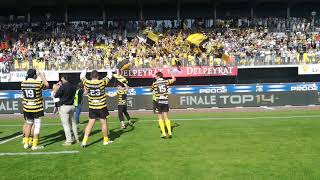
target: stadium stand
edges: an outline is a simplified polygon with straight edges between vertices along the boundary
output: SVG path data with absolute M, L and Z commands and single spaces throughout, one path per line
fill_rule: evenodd
M 320 36 L 315 32 L 320 23 L 312 7 L 316 1 L 305 3 L 298 1 L 289 3 L 262 1 L 210 1 L 206 0 L 191 2 L 184 0 L 172 1 L 124 1 L 85 1 L 81 2 L 73 1 L 62 2 L 53 0 L 46 2 L 23 0 L 25 1 L 1 2 L 4 10 L 0 13 L 3 24 L 0 25 L 0 35 L 1 46 L 0 61 L 2 71 L 25 70 L 32 67 L 37 69 L 54 70 L 80 70 L 89 65 L 94 69 L 103 69 L 125 64 L 132 68 L 139 68 L 173 66 L 177 64 L 183 66 L 249 66 L 317 63 L 320 59 Z M 200 33 L 204 35 L 205 43 L 199 44 L 186 41 L 187 37 L 194 33 Z M 296 14 L 295 8 L 308 9 L 307 14 Z M 168 5 L 166 15 L 157 11 L 164 8 L 160 5 Z M 9 8 L 15 5 L 19 6 L 15 12 Z M 263 17 L 259 14 L 263 6 Z M 131 6 L 130 10 L 125 11 L 127 6 Z M 155 10 L 156 5 L 161 8 Z M 197 12 L 192 14 L 191 10 Z
M 162 21 L 147 21 L 139 25 L 131 21 L 127 23 L 112 22 L 107 26 L 87 22 L 69 24 L 52 22 L 38 23 L 32 26 L 23 23 L 15 24 L 6 24 L 1 26 L 2 35 L 1 42 L 1 62 L 10 66 L 10 70 L 25 70 L 32 67 L 39 69 L 52 70 L 81 70 L 90 63 L 92 69 L 104 69 L 108 67 L 113 67 L 123 61 L 130 63 L 132 67 L 139 68 L 173 66 L 178 63 L 183 66 L 206 65 L 215 66 L 232 65 L 241 66 L 272 65 L 318 63 L 320 59 L 320 36 L 312 31 L 311 22 L 305 19 L 293 18 L 287 19 L 277 18 L 255 19 L 249 21 L 245 18 L 233 21 L 229 21 L 219 20 L 217 27 L 207 27 L 202 25 L 201 21 L 195 21 L 191 24 L 185 21 L 173 26 Z M 186 41 L 187 36 L 194 33 L 200 33 L 205 36 L 203 50 L 198 42 L 194 43 Z

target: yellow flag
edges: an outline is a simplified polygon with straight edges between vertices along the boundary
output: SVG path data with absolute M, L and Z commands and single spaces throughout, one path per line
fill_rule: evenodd
M 122 82 L 120 83 L 128 84 L 128 82 L 126 78 L 118 74 L 113 74 L 113 77 L 117 79 L 117 81 Z
M 175 41 L 176 46 L 177 45 L 182 44 L 183 40 L 182 35 L 182 33 L 180 32 L 177 37 Z
M 151 39 L 150 40 L 156 43 L 158 43 L 159 37 L 158 35 L 151 31 L 149 31 L 147 37 L 147 39 Z
M 186 23 L 184 21 L 183 25 L 183 29 L 186 30 L 188 29 L 188 27 Z
M 207 39 L 207 36 L 203 35 L 205 34 L 198 33 L 194 33 L 196 34 L 192 34 L 188 36 L 186 40 L 191 43 L 197 46 L 199 46 L 203 41 Z
M 133 64 L 129 63 L 124 65 L 121 67 L 121 70 L 129 70 L 131 65 Z

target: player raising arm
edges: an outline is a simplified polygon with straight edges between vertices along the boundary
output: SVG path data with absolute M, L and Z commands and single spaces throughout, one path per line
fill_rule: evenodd
M 124 129 L 126 128 L 126 126 L 124 122 L 124 115 L 125 115 L 127 119 L 130 126 L 134 125 L 133 124 L 130 119 L 130 116 L 128 112 L 127 111 L 127 101 L 128 85 L 124 83 L 118 82 L 117 88 L 118 86 L 118 91 L 115 93 L 107 96 L 111 97 L 118 96 L 118 116 L 121 124 L 121 128 Z
M 105 90 L 107 85 L 112 77 L 112 71 L 108 71 L 108 75 L 104 78 L 100 80 L 99 79 L 99 75 L 98 71 L 94 70 L 90 73 L 91 80 L 86 79 L 86 70 L 80 74 L 80 78 L 84 84 L 85 90 L 86 91 L 88 95 L 89 109 L 89 121 L 85 129 L 85 132 L 83 140 L 81 145 L 82 147 L 86 147 L 88 139 L 88 138 L 96 120 L 96 119 L 100 119 L 101 126 L 101 130 L 103 135 L 103 145 L 106 145 L 112 143 L 108 136 L 109 132 L 108 129 L 107 118 L 109 114 L 107 107 L 106 100 L 107 95 Z
M 162 72 L 158 72 L 154 75 L 156 80 L 152 85 L 153 90 L 155 97 L 156 103 L 156 107 L 158 115 L 159 124 L 162 134 L 161 133 L 161 138 L 166 138 L 167 136 L 165 129 L 165 125 L 167 128 L 168 134 L 168 138 L 172 138 L 171 123 L 168 117 L 169 108 L 168 91 L 169 85 L 175 82 L 176 80 L 175 76 L 172 73 L 172 79 L 168 79 L 168 80 L 163 79 L 163 74 Z
M 49 87 L 49 83 L 47 81 L 43 72 L 38 72 L 34 69 L 28 69 L 26 80 L 21 83 L 21 88 L 23 95 L 23 99 L 22 101 L 24 118 L 26 122 L 24 132 L 25 137 L 24 142 L 24 147 L 25 149 L 29 148 L 29 140 L 31 133 L 32 126 L 34 125 L 33 140 L 31 150 L 38 150 L 43 148 L 43 146 L 38 146 L 38 140 L 40 131 L 41 121 L 40 117 L 44 116 L 43 104 L 42 91 L 45 87 Z M 36 80 L 39 75 L 41 81 Z

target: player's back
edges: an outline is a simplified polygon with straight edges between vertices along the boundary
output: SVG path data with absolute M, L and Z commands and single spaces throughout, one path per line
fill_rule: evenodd
M 29 79 L 24 81 L 21 83 L 21 88 L 23 95 L 23 102 L 22 100 L 23 106 L 23 110 L 26 112 L 38 112 L 43 111 L 43 104 L 42 91 L 45 87 L 44 83 L 41 81 L 37 81 L 33 79 Z
M 167 100 L 168 98 L 169 84 L 173 83 L 169 80 L 165 80 L 161 78 L 159 79 L 155 82 L 153 83 L 152 87 L 154 94 L 155 95 L 157 100 Z
M 106 84 L 106 80 L 84 80 L 83 83 L 88 94 L 89 108 L 94 109 L 101 109 L 107 106 L 106 101 L 106 91 L 105 91 L 107 83 Z

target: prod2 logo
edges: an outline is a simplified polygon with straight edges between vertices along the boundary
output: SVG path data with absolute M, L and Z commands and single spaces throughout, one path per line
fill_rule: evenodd
M 199 90 L 199 93 L 208 94 L 224 93 L 227 93 L 227 89 L 223 86 L 221 87 L 214 87 L 210 88 L 202 89 Z
M 317 85 L 315 84 L 311 84 L 307 85 L 293 86 L 291 87 L 291 91 L 317 91 L 318 89 Z

